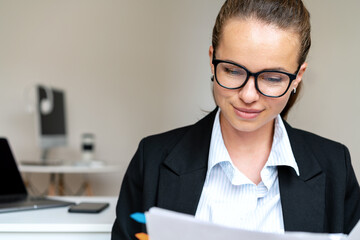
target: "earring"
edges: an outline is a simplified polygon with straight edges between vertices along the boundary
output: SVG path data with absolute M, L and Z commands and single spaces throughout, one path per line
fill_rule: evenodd
M 214 75 L 211 76 L 211 81 L 214 81 Z
M 294 88 L 293 91 L 294 95 L 296 92 L 296 88 Z

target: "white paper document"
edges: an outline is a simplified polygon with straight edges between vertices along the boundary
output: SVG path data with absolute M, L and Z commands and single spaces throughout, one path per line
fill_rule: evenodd
M 149 211 L 145 213 L 146 217 L 146 225 L 150 240 L 197 240 L 201 239 L 208 240 L 286 240 L 360 240 L 360 225 L 359 222 L 349 236 L 341 234 L 321 234 L 315 233 L 291 232 L 283 234 L 258 232 L 245 230 L 223 226 L 195 219 L 194 216 L 153 207 Z
M 360 240 L 360 221 L 359 221 L 349 235 L 347 239 L 348 240 Z

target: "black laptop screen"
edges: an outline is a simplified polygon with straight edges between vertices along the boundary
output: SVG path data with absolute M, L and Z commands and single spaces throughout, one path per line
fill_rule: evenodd
M 26 195 L 27 193 L 26 189 L 19 171 L 15 160 L 10 147 L 7 140 L 3 138 L 0 138 L 0 197 L 12 195 Z

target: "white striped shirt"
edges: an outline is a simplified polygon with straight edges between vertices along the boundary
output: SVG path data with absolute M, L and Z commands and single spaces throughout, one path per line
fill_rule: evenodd
M 211 139 L 209 154 L 207 175 L 197 209 L 195 217 L 199 219 L 223 225 L 250 230 L 283 233 L 284 229 L 279 187 L 278 178 L 277 166 L 284 165 L 292 167 L 299 176 L 299 170 L 292 152 L 286 129 L 280 116 L 275 119 L 275 124 L 273 140 L 271 151 L 268 159 L 264 167 L 261 172 L 261 177 L 262 181 L 257 185 L 250 180 L 235 167 L 232 162 L 224 143 L 220 127 L 219 110 L 215 118 Z

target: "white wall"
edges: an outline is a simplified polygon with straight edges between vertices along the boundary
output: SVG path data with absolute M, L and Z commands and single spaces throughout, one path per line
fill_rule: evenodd
M 142 137 L 183 124 L 195 121 L 203 115 L 199 108 L 211 110 L 213 105 L 209 88 L 209 72 L 207 50 L 210 43 L 211 28 L 220 5 L 217 1 L 163 1 L 159 0 L 147 1 L 134 1 L 66 0 L 62 1 L 48 0 L 0 0 L 0 136 L 9 137 L 17 159 L 30 159 L 40 157 L 36 142 L 34 114 L 26 113 L 24 92 L 27 87 L 39 82 L 61 88 L 66 90 L 70 149 L 58 149 L 65 159 L 74 156 L 80 149 L 80 135 L 85 132 L 93 132 L 96 136 L 97 156 L 111 163 L 119 164 L 124 168 L 119 174 L 91 175 L 95 194 L 117 194 L 123 174 Z M 177 121 L 169 122 L 174 111 L 181 115 Z M 43 178 L 36 179 L 40 183 L 44 183 Z M 190 84 L 192 87 L 190 91 L 186 90 Z M 181 91 L 184 95 L 179 98 Z
M 332 0 L 306 0 L 305 3 L 311 13 L 312 31 L 312 47 L 308 59 L 309 67 L 303 80 L 305 84 L 303 95 L 297 106 L 292 112 L 290 118 L 290 122 L 296 126 L 316 133 L 331 139 L 344 143 L 350 150 L 352 161 L 358 177 L 360 179 L 360 129 L 359 125 L 360 121 L 360 96 L 359 92 L 360 86 L 359 70 L 360 42 L 360 29 L 358 25 L 360 21 L 360 16 L 358 12 L 360 8 L 360 1 L 356 0 L 348 0 L 344 1 Z
M 148 135 L 195 122 L 214 106 L 211 94 L 210 71 L 208 55 L 208 48 L 211 42 L 211 31 L 218 11 L 223 1 L 195 0 L 178 1 L 84 0 L 31 0 L 0 0 L 0 134 L 9 138 L 18 159 L 37 158 L 39 154 L 35 140 L 34 116 L 25 111 L 24 89 L 38 82 L 52 85 L 66 90 L 67 100 L 70 149 L 61 149 L 63 154 L 79 152 L 82 132 L 93 132 L 96 136 L 97 156 L 111 163 L 120 164 L 124 169 L 118 174 L 90 175 L 96 195 L 114 195 L 118 193 L 123 174 L 141 138 Z M 307 0 L 306 4 L 312 14 L 313 34 L 313 45 L 309 59 L 309 68 L 305 80 L 305 90 L 301 100 L 290 116 L 291 124 L 345 143 L 350 149 L 357 172 L 360 173 L 360 151 L 358 147 L 360 133 L 357 124 L 360 119 L 359 107 L 354 104 L 360 102 L 356 92 L 359 87 L 356 70 L 358 63 L 360 35 L 356 23 L 360 20 L 356 10 L 360 9 L 358 0 L 337 1 L 333 0 Z M 71 175 L 67 180 L 80 181 Z M 42 178 L 36 180 L 43 182 Z

